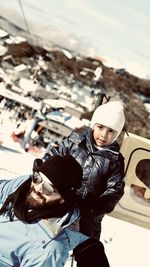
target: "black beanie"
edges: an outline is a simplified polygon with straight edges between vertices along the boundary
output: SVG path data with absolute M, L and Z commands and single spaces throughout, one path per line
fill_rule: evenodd
M 49 179 L 60 194 L 65 200 L 69 200 L 73 194 L 73 192 L 81 186 L 81 182 L 83 173 L 82 169 L 80 165 L 75 159 L 75 158 L 70 155 L 61 156 L 57 155 L 51 157 L 47 160 L 41 165 L 39 167 L 37 171 L 42 173 Z

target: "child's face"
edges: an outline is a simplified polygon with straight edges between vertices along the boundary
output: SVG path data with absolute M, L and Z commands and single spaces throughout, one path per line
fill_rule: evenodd
M 93 128 L 93 136 L 95 144 L 100 147 L 104 147 L 110 145 L 114 140 L 117 134 L 117 131 L 114 130 L 103 125 L 99 124 L 95 124 Z

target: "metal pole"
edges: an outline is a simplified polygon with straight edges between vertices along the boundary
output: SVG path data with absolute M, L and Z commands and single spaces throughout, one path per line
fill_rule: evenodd
M 23 6 L 21 2 L 21 0 L 18 0 L 19 4 L 22 14 L 26 28 L 27 32 L 31 33 L 30 32 L 28 24 L 24 11 Z

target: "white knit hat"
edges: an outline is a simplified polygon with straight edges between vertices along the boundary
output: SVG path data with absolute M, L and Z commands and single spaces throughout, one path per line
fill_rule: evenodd
M 93 128 L 93 127 L 96 123 L 101 124 L 114 130 L 117 131 L 117 137 L 116 135 L 115 140 L 120 134 L 122 130 L 125 123 L 125 117 L 122 103 L 118 101 L 111 101 L 101 105 L 94 111 L 91 121 L 91 128 Z

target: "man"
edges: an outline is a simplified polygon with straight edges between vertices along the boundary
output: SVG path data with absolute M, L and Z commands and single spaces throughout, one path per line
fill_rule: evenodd
M 22 176 L 15 179 L 0 181 L 0 202 L 1 206 L 0 213 L 0 266 L 27 267 L 60 267 L 64 266 L 69 254 L 69 251 L 74 249 L 77 246 L 75 253 L 75 258 L 80 258 L 80 267 L 83 262 L 84 252 L 82 253 L 78 245 L 83 244 L 84 251 L 87 253 L 87 244 L 92 250 L 94 245 L 100 251 L 105 262 L 104 266 L 109 267 L 108 262 L 103 249 L 103 244 L 97 246 L 97 241 L 91 240 L 86 236 L 78 232 L 78 227 L 79 211 L 76 206 L 76 196 L 75 192 L 81 185 L 82 173 L 82 169 L 78 162 L 71 156 L 57 156 L 52 157 L 43 163 L 40 159 L 35 160 L 33 168 L 33 174 L 29 176 Z

